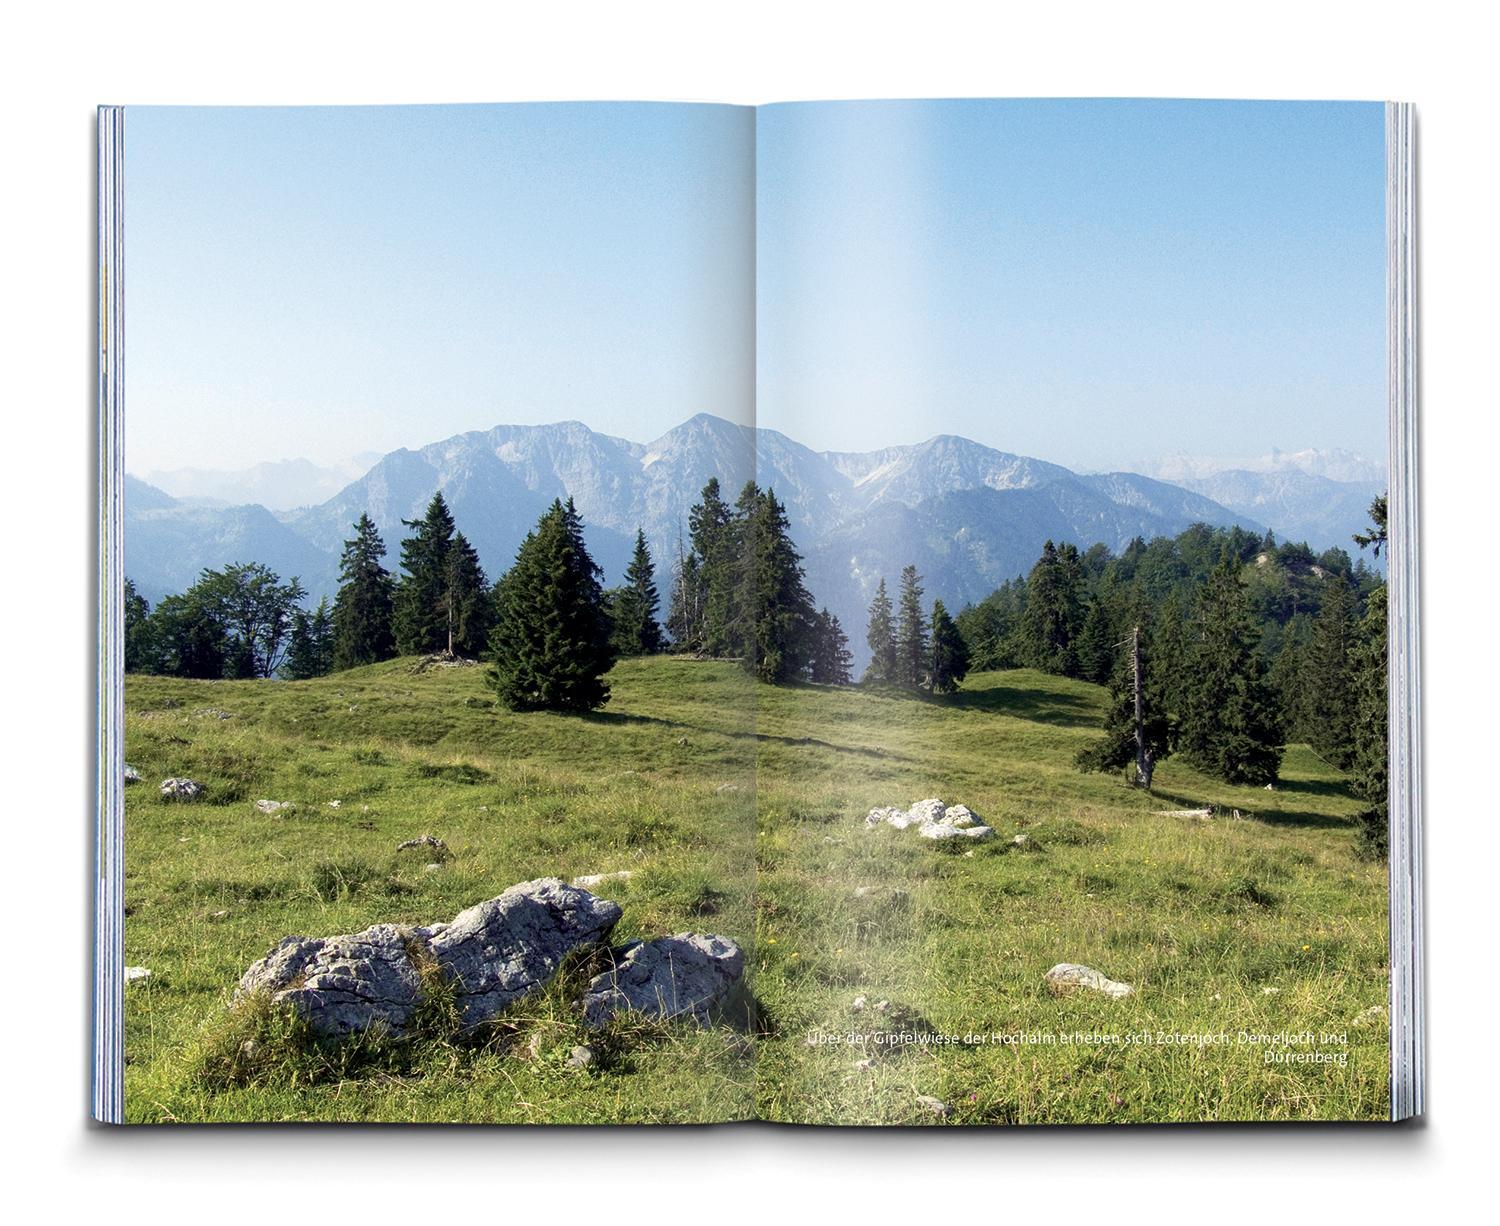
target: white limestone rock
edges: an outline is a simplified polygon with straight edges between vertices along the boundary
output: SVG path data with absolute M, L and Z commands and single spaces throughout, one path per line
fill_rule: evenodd
M 1047 972 L 1044 981 L 1049 992 L 1054 996 L 1066 996 L 1080 990 L 1099 992 L 1112 998 L 1121 998 L 1131 995 L 1135 990 L 1132 985 L 1112 980 L 1093 968 L 1080 964 L 1063 963 L 1055 966 Z

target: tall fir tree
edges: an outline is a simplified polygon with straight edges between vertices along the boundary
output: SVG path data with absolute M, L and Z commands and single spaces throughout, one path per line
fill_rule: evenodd
M 385 545 L 368 514 L 362 514 L 354 526 L 354 538 L 345 541 L 340 564 L 340 584 L 333 607 L 333 667 L 340 670 L 382 661 L 396 655 L 393 621 L 394 579 L 381 563 L 386 551 Z
M 450 545 L 445 562 L 444 584 L 439 604 L 446 626 L 448 652 L 475 659 L 485 650 L 494 619 L 491 591 L 477 554 L 462 532 L 456 532 Z
M 1082 571 L 1077 548 L 1067 543 L 1060 547 L 1048 540 L 1039 559 L 1028 576 L 1026 608 L 1022 618 L 1021 632 L 1027 664 L 1042 671 L 1063 675 L 1077 675 L 1076 639 L 1082 624 Z
M 584 545 L 581 520 L 570 498 L 566 505 L 555 501 L 520 547 L 514 564 L 497 586 L 497 621 L 490 637 L 491 680 L 505 705 L 516 711 L 547 709 L 578 712 L 598 708 L 608 700 L 610 689 L 603 677 L 615 661 L 598 569 Z
M 1321 607 L 1312 624 L 1312 637 L 1302 667 L 1308 716 L 1306 729 L 1310 743 L 1320 755 L 1342 769 L 1348 767 L 1353 759 L 1356 694 L 1352 654 L 1354 643 L 1354 602 L 1345 578 L 1332 573 L 1323 582 L 1324 589 Z
M 1372 858 L 1386 858 L 1389 846 L 1388 790 L 1389 785 L 1387 588 L 1382 584 L 1371 591 L 1364 615 L 1357 625 L 1353 672 L 1355 701 L 1352 734 L 1353 748 L 1351 770 L 1355 789 L 1367 807 L 1357 815 L 1360 853 Z
M 896 653 L 895 679 L 897 684 L 910 689 L 920 688 L 926 683 L 930 652 L 927 624 L 921 601 L 923 590 L 916 566 L 909 564 L 901 571 L 897 610 Z
M 690 511 L 689 528 L 694 556 L 698 559 L 694 574 L 700 589 L 695 603 L 701 610 L 698 637 L 709 654 L 719 656 L 736 654 L 742 646 L 743 629 L 740 623 L 738 602 L 743 590 L 745 561 L 735 514 L 723 499 L 717 478 L 711 478 L 702 490 L 700 500 Z M 745 503 L 746 494 L 742 493 L 741 504 Z M 747 514 L 749 509 L 742 505 L 742 511 Z
M 1188 644 L 1186 620 L 1181 597 L 1175 591 L 1166 597 L 1157 609 L 1148 634 L 1146 651 L 1157 673 L 1158 698 L 1168 713 L 1179 717 L 1184 704 L 1184 681 L 1188 665 Z
M 812 642 L 812 658 L 809 668 L 810 678 L 814 683 L 845 686 L 851 683 L 852 656 L 847 639 L 838 618 L 825 607 L 815 615 Z
M 805 586 L 801 558 L 792 541 L 785 509 L 771 489 L 761 492 L 751 483 L 742 494 L 738 506 L 743 537 L 745 566 L 731 638 L 740 641 L 739 653 L 743 666 L 760 680 L 778 685 L 802 676 L 809 661 L 814 608 Z
M 1107 598 L 1102 594 L 1096 594 L 1088 603 L 1078 636 L 1075 653 L 1079 678 L 1101 684 L 1107 683 L 1112 675 L 1117 648 L 1118 636 Z
M 947 612 L 942 600 L 935 600 L 931 617 L 931 652 L 928 673 L 933 694 L 945 694 L 956 690 L 967 675 L 969 667 L 968 650 L 956 624 Z
M 1278 703 L 1282 732 L 1287 741 L 1312 741 L 1307 659 L 1311 638 L 1311 622 L 1305 614 L 1296 614 L 1282 627 L 1266 677 Z
M 454 520 L 440 491 L 433 496 L 422 519 L 401 522 L 414 533 L 401 542 L 402 575 L 395 592 L 393 626 L 397 649 L 403 655 L 437 653 L 445 650 L 447 643 L 448 615 L 443 603 L 448 581 L 448 558 L 455 528 Z
M 1184 756 L 1201 769 L 1230 783 L 1258 785 L 1276 781 L 1282 754 L 1282 740 L 1275 697 L 1266 685 L 1255 649 L 1258 633 L 1250 617 L 1237 563 L 1227 558 L 1212 571 L 1199 599 L 1188 656 L 1188 674 L 1185 681 L 1180 726 L 1180 746 Z
M 609 610 L 613 625 L 612 638 L 616 654 L 620 656 L 636 656 L 654 654 L 662 650 L 663 642 L 662 630 L 657 618 L 660 600 L 654 577 L 654 568 L 649 548 L 642 530 L 638 528 L 632 559 L 626 572 L 624 585 L 612 592 Z
M 881 578 L 870 608 L 867 632 L 867 644 L 871 652 L 871 659 L 862 680 L 866 685 L 890 685 L 896 683 L 897 656 L 893 607 L 887 592 L 885 580 Z
M 322 676 L 332 671 L 334 650 L 332 616 L 328 600 L 325 596 L 312 612 L 299 608 L 293 613 L 288 650 L 282 668 L 283 675 L 289 680 L 304 680 Z

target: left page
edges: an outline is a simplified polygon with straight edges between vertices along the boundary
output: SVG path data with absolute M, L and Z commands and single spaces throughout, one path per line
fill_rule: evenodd
M 123 178 L 123 260 L 101 239 L 106 292 L 124 292 L 124 411 L 106 394 L 105 434 L 123 429 L 122 459 L 106 447 L 105 618 L 102 639 L 120 651 L 102 672 L 106 753 L 102 781 L 106 836 L 123 815 L 123 846 L 101 850 L 102 898 L 123 887 L 123 949 L 111 935 L 120 905 L 101 905 L 101 958 L 123 961 L 100 985 L 101 1036 L 123 1016 L 123 1052 L 100 1039 L 100 1118 L 133 1122 L 375 1121 L 703 1123 L 752 1115 L 753 1051 L 745 967 L 753 882 L 754 680 L 738 665 L 663 654 L 697 619 L 691 558 L 714 528 L 689 514 L 710 487 L 731 503 L 754 475 L 754 112 L 739 107 L 629 104 L 350 108 L 124 108 L 122 159 L 101 158 L 101 193 Z

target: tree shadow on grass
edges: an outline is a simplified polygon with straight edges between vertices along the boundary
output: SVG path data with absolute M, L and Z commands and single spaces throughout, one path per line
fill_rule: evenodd
M 586 722 L 610 726 L 636 725 L 666 727 L 686 733 L 698 733 L 766 744 L 776 744 L 794 748 L 819 748 L 838 753 L 890 761 L 909 762 L 915 759 L 877 747 L 843 745 L 810 736 L 793 737 L 743 729 L 712 727 L 659 717 L 612 711 L 577 712 L 577 717 Z
M 1352 819 L 1330 814 L 1276 806 L 1267 807 L 1257 801 L 1254 808 L 1207 800 L 1202 795 L 1190 796 L 1157 788 L 1150 794 L 1154 812 L 1168 812 L 1175 809 L 1194 810 L 1213 805 L 1215 821 L 1234 821 L 1233 812 L 1239 807 L 1243 820 L 1256 821 L 1266 825 L 1305 828 L 1352 828 Z M 1326 790 L 1321 787 L 1307 790 L 1332 796 L 1346 797 L 1348 792 L 1332 785 Z M 1291 787 L 1278 783 L 1278 791 L 1293 791 Z
M 1013 718 L 1065 727 L 1098 728 L 1099 718 L 1097 706 L 1080 696 L 1021 685 L 1001 685 L 979 690 L 960 689 L 951 695 L 927 699 L 933 703 L 962 709 L 1009 716 Z

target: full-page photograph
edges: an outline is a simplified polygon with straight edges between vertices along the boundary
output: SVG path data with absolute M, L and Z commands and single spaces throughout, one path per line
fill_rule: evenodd
M 95 1114 L 123 1123 L 370 1122 L 605 1124 L 1019 1125 L 1391 1120 L 1420 1110 L 1414 891 L 1404 874 L 1417 813 L 1403 764 L 1413 743 L 1413 472 L 1403 464 L 1400 231 L 1406 132 L 1385 103 L 969 100 L 718 105 L 609 103 L 277 108 L 122 107 L 101 111 L 101 777 Z

